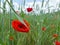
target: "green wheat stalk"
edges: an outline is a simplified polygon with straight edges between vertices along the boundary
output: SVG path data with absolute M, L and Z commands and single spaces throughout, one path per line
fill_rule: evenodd
M 34 0 L 33 7 L 34 7 L 36 0 Z
M 1 0 L 0 1 L 0 8 L 1 6 Z M 0 11 L 1 13 L 1 8 Z
M 19 17 L 15 10 L 13 8 L 11 4 L 11 2 L 10 4 L 8 0 L 6 0 L 8 3 L 10 7 L 14 12 L 16 15 L 15 15 L 19 20 L 21 22 L 27 27 L 28 26 L 24 23 L 23 18 Z
M 5 10 L 3 10 L 2 22 L 2 35 L 3 39 L 2 37 L 3 44 L 5 39 L 4 36 L 4 20 Z M 3 8 L 1 9 L 5 9 L 5 4 L 7 3 L 3 2 Z
M 9 20 L 10 18 L 9 23 L 9 24 L 10 36 L 12 35 L 12 31 L 11 24 L 12 13 L 12 9 L 10 7 L 10 13 L 9 18 L 10 16 Z M 13 45 L 13 41 L 9 40 L 9 44 L 12 45 Z M 10 0 L 11 5 L 12 7 L 13 3 L 12 1 L 14 0 Z
M 42 3 L 41 8 L 42 8 L 44 4 L 44 0 L 42 0 Z

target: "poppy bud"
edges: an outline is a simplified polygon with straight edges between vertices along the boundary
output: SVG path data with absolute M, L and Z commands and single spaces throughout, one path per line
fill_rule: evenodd
M 34 9 L 31 8 L 27 8 L 27 12 L 30 12 Z

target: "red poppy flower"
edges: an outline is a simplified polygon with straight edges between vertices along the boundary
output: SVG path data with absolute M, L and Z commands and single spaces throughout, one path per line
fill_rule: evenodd
M 57 38 L 59 36 L 57 34 L 53 34 L 53 37 Z
M 30 12 L 34 9 L 31 8 L 27 8 L 27 12 Z
M 60 45 L 60 42 L 58 40 L 57 42 L 56 40 L 55 45 Z
M 42 27 L 42 30 L 45 31 L 46 29 L 46 27 Z
M 21 32 L 29 32 L 30 28 L 30 27 L 29 23 L 25 20 L 24 21 L 27 26 L 27 27 L 18 20 L 13 20 L 12 22 L 12 26 L 16 31 Z

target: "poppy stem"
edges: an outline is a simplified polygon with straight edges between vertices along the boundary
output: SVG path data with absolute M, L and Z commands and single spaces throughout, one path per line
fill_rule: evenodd
M 4 42 L 5 39 L 4 34 L 4 22 L 5 10 L 3 10 L 2 22 L 2 41 Z M 6 2 L 4 0 L 3 5 L 3 9 L 5 9 L 5 6 Z

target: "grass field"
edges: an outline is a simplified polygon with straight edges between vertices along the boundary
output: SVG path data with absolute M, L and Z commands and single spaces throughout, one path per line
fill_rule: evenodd
M 58 43 L 59 43 L 59 44 L 60 45 L 60 17 L 60 11 L 49 13 L 43 14 L 45 13 L 37 14 L 39 15 L 35 14 L 32 10 L 32 13 L 25 14 L 21 9 L 21 11 L 19 15 L 17 15 L 17 14 L 12 6 L 12 0 L 10 2 L 10 4 L 8 0 L 6 0 L 4 3 L 3 8 L 2 8 L 0 7 L 2 9 L 3 9 L 3 13 L 0 13 L 0 45 L 1 45 L 59 45 L 55 43 L 57 41 L 59 41 Z M 21 18 L 25 20 L 27 20 L 30 25 L 30 29 L 28 33 L 24 32 L 19 32 L 15 30 L 12 26 L 12 22 L 13 20 L 17 20 L 22 21 L 18 19 L 22 19 Z M 10 7 L 10 12 L 7 13 L 5 9 L 6 2 L 8 2 L 8 3 Z M 42 0 L 42 6 L 43 8 L 44 1 L 45 0 Z M 34 5 L 35 3 L 35 1 L 37 0 L 34 0 Z M 49 0 L 46 2 L 49 3 Z M 1 0 L 0 1 L 1 3 Z
M 10 15 L 8 14 L 3 15 L 3 14 L 0 14 L 0 45 L 55 45 L 52 43 L 55 42 L 55 40 L 58 40 L 59 41 L 60 40 L 60 14 L 59 11 L 54 13 L 50 13 L 50 14 L 41 14 L 41 15 L 38 15 L 36 16 L 36 15 L 27 15 L 26 14 L 24 16 L 23 19 L 26 19 L 30 23 L 30 31 L 28 33 L 23 33 L 23 32 L 16 32 L 12 27 L 10 21 L 15 20 L 15 19 L 18 19 L 14 16 L 15 14 L 13 14 L 11 15 L 11 18 L 9 17 Z M 57 34 L 59 36 L 57 38 L 53 37 L 54 34 Z M 44 27 L 47 29 L 45 31 L 41 29 Z M 12 38 L 10 39 L 10 38 Z M 11 40 L 11 39 L 13 39 Z M 11 27 L 10 26 L 11 26 Z

